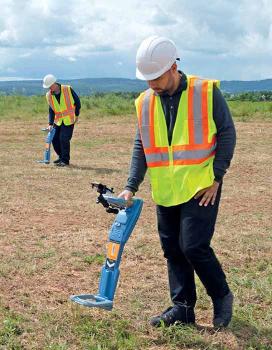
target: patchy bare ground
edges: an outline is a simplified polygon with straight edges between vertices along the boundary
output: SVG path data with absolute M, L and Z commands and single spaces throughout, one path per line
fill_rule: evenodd
M 71 167 L 58 169 L 52 165 L 39 164 L 34 161 L 43 157 L 43 134 L 39 131 L 42 126 L 40 122 L 30 125 L 20 122 L 0 122 L 0 136 L 1 140 L 0 157 L 1 170 L 0 185 L 0 305 L 4 309 L 22 316 L 22 332 L 19 336 L 22 349 L 45 349 L 50 343 L 63 343 L 66 347 L 55 349 L 85 349 L 72 329 L 79 315 L 96 320 L 111 320 L 115 317 L 129 321 L 138 337 L 147 341 L 147 348 L 157 350 L 175 348 L 172 340 L 165 342 L 160 331 L 151 329 L 148 325 L 148 319 L 169 305 L 166 269 L 156 231 L 155 210 L 149 194 L 149 184 L 146 178 L 139 194 L 145 201 L 142 215 L 132 236 L 126 245 L 121 267 L 120 281 L 115 297 L 115 314 L 94 310 L 88 310 L 72 305 L 68 300 L 70 294 L 97 292 L 101 263 L 87 263 L 86 257 L 104 254 L 108 231 L 113 218 L 95 203 L 96 193 L 90 187 L 90 182 L 97 181 L 114 187 L 117 193 L 121 191 L 126 181 L 135 129 L 135 119 L 125 117 L 99 118 L 89 122 L 83 121 L 77 126 L 72 143 Z M 199 300 L 197 306 L 197 316 L 201 337 L 211 345 L 210 349 L 249 349 L 249 340 L 255 338 L 268 350 L 271 339 L 271 289 L 272 279 L 268 277 L 271 272 L 271 150 L 271 123 L 236 123 L 238 138 L 236 153 L 230 171 L 225 178 L 222 201 L 213 244 L 236 296 L 235 304 L 236 309 L 231 328 L 223 332 L 210 331 L 212 314 L 209 300 L 198 282 Z M 202 347 L 184 345 L 184 349 L 197 349 Z

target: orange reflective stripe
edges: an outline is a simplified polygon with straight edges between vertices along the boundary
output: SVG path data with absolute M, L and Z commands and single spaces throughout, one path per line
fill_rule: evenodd
M 148 148 L 144 148 L 144 152 L 147 154 L 154 153 L 168 153 L 168 147 L 150 147 Z
M 211 144 L 197 145 L 199 144 L 193 145 L 184 145 L 176 146 L 174 147 L 173 145 L 173 151 L 180 151 L 197 150 L 203 150 L 208 149 L 213 145 L 215 144 L 213 143 L 209 143 Z
M 150 125 L 149 129 L 150 135 L 150 141 L 151 147 L 155 147 L 155 138 L 154 121 L 154 111 L 155 99 L 155 95 L 153 94 L 151 94 L 149 100 L 149 111 Z
M 194 96 L 194 90 L 195 78 L 191 78 L 190 81 L 188 92 L 188 130 L 189 144 L 194 144 L 194 112 L 193 108 Z
M 158 162 L 148 162 L 147 165 L 149 167 L 158 167 L 165 166 L 169 166 L 169 161 L 162 161 Z
M 203 134 L 203 143 L 208 143 L 208 136 L 209 132 L 208 121 L 208 81 L 203 81 L 202 88 L 202 116 Z

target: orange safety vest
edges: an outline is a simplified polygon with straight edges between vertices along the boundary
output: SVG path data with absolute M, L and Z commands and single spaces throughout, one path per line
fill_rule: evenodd
M 54 123 L 59 126 L 63 123 L 66 125 L 69 125 L 74 124 L 75 120 L 75 111 L 74 100 L 71 91 L 71 87 L 67 85 L 61 85 L 61 90 L 60 101 L 59 103 L 54 94 L 53 96 L 49 90 L 46 95 L 46 96 L 48 103 L 52 109 L 54 111 L 55 115 Z
M 183 91 L 180 100 L 171 145 L 169 145 L 165 118 L 160 99 L 152 89 L 148 89 L 140 95 L 136 101 L 136 107 L 141 138 L 151 181 L 152 193 L 154 201 L 158 204 L 166 206 L 178 205 L 189 200 L 200 190 L 211 185 L 214 179 L 213 166 L 213 162 L 216 146 L 216 127 L 213 118 L 212 108 L 213 90 L 214 84 L 219 85 L 219 81 L 207 80 L 188 76 L 187 89 Z

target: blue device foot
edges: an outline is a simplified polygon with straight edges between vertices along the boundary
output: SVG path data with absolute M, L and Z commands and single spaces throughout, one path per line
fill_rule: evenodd
M 73 301 L 81 305 L 88 307 L 96 307 L 101 308 L 107 310 L 111 310 L 113 307 L 113 301 L 107 299 L 98 295 L 88 294 L 83 294 L 81 295 L 73 295 L 69 298 Z
M 38 160 L 35 162 L 44 164 L 48 164 L 51 162 L 43 160 L 42 160 Z

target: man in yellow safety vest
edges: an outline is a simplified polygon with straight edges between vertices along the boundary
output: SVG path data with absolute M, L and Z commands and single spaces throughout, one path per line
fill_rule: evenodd
M 70 161 L 70 141 L 72 137 L 74 128 L 74 124 L 78 121 L 78 117 L 80 113 L 81 104 L 78 96 L 70 86 L 57 83 L 56 76 L 49 74 L 43 78 L 43 87 L 49 89 L 46 95 L 46 97 L 49 107 L 49 131 L 54 127 L 56 130 L 55 135 L 52 142 L 54 149 L 58 156 L 58 159 L 54 161 L 54 165 L 61 167 L 68 166 Z
M 210 244 L 214 231 L 221 193 L 222 181 L 233 155 L 236 137 L 234 125 L 227 105 L 219 89 L 219 81 L 186 75 L 177 69 L 178 54 L 174 42 L 164 37 L 153 36 L 144 40 L 137 51 L 136 62 L 136 76 L 140 79 L 147 81 L 149 88 L 136 99 L 136 108 L 138 120 L 138 128 L 135 140 L 128 181 L 124 191 L 119 196 L 128 200 L 133 197 L 148 170 L 150 178 L 153 199 L 156 204 L 159 236 L 164 255 L 167 260 L 170 294 L 173 305 L 160 314 L 151 319 L 151 325 L 156 326 L 163 324 L 168 326 L 178 322 L 184 324 L 195 323 L 196 290 L 194 276 L 195 271 L 213 302 L 214 315 L 213 320 L 214 327 L 226 327 L 232 318 L 233 295 L 229 288 L 224 272 Z

